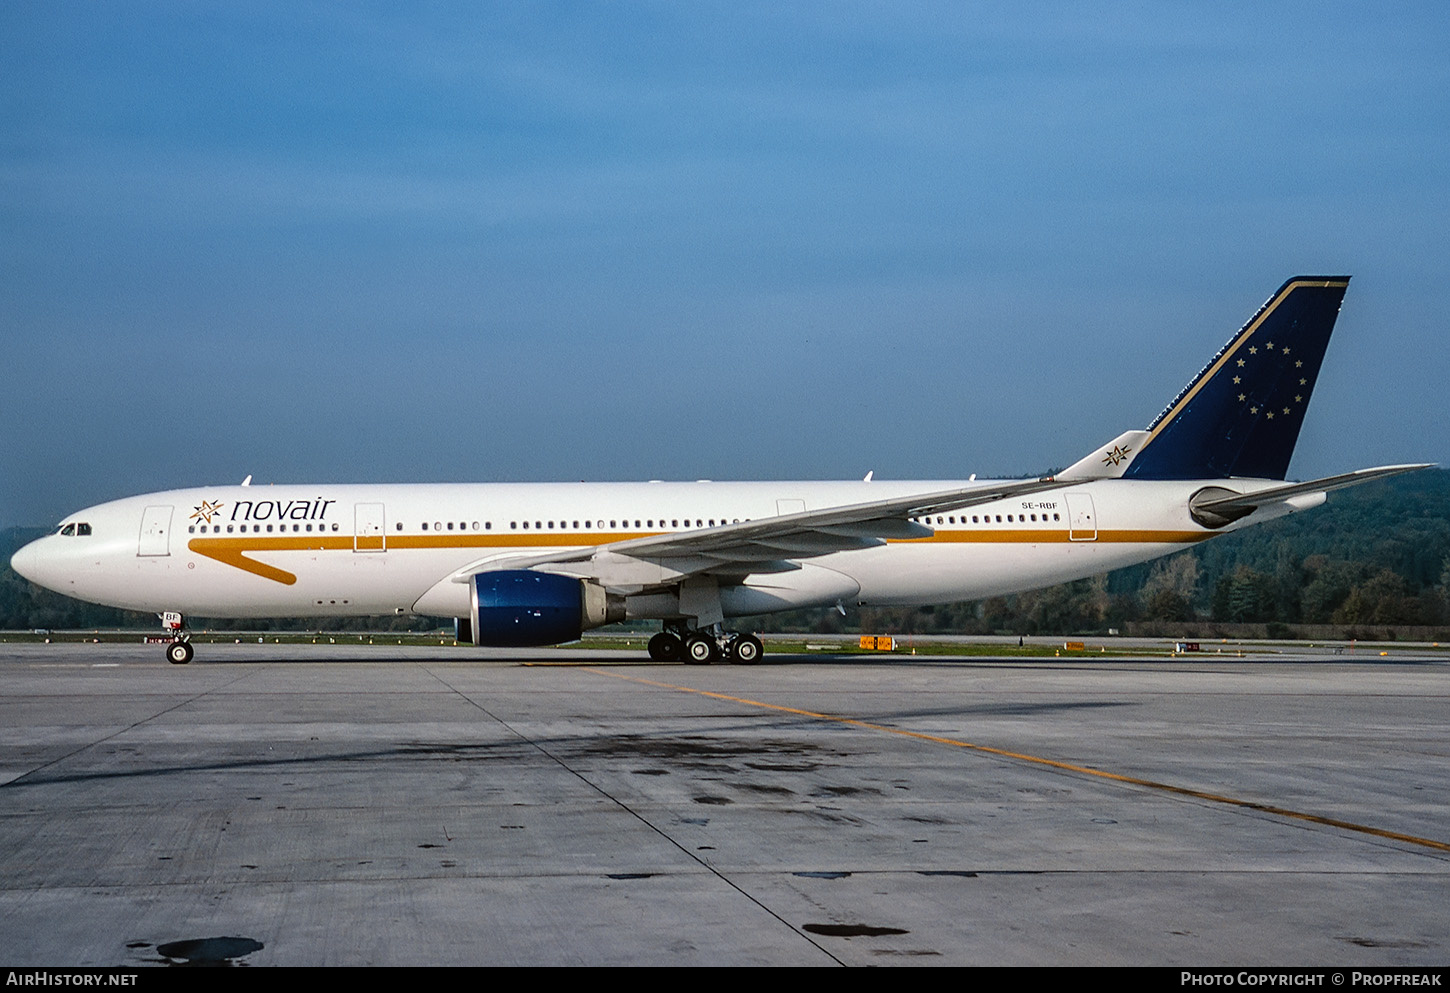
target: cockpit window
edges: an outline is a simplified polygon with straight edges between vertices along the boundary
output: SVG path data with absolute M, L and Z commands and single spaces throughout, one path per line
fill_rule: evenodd
M 89 523 L 77 522 L 72 522 L 62 525 L 59 529 L 57 533 L 64 536 L 89 536 L 92 532 L 91 527 Z
M 75 524 L 71 523 L 63 526 L 60 530 L 59 534 L 66 536 L 74 536 L 75 532 Z
M 79 536 L 88 536 L 92 534 L 91 527 L 88 523 L 81 522 L 76 524 L 76 534 Z

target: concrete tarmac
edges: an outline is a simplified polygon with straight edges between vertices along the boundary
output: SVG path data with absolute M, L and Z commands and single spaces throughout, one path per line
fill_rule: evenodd
M 640 652 L 203 644 L 190 667 L 168 666 L 158 645 L 0 645 L 0 965 L 137 965 L 223 960 L 243 965 L 1446 965 L 1450 955 L 1450 661 L 1435 655 L 1158 659 L 993 659 L 910 656 L 770 657 L 759 667 L 650 665 Z

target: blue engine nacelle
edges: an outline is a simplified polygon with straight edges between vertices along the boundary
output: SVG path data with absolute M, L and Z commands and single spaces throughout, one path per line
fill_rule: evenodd
M 606 593 L 598 584 L 571 577 L 525 570 L 503 570 L 476 574 L 472 580 L 471 640 L 475 645 L 513 647 L 549 645 L 577 640 L 584 630 L 624 619 L 623 597 Z

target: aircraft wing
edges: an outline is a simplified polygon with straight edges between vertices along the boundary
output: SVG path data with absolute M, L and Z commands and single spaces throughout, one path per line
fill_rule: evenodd
M 984 482 L 968 487 L 788 514 L 701 529 L 648 536 L 597 546 L 538 553 L 506 553 L 477 560 L 455 573 L 452 581 L 467 582 L 477 573 L 499 569 L 536 568 L 594 579 L 608 587 L 635 589 L 678 582 L 686 576 L 704 572 L 736 576 L 799 569 L 791 560 L 881 545 L 888 539 L 930 537 L 935 531 L 908 518 L 947 512 L 1060 487 L 1053 477 L 1030 480 Z

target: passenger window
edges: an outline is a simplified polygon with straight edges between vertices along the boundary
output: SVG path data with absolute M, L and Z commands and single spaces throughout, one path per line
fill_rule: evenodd
M 426 531 L 428 530 L 428 526 L 427 522 L 422 522 L 421 526 L 421 530 Z

